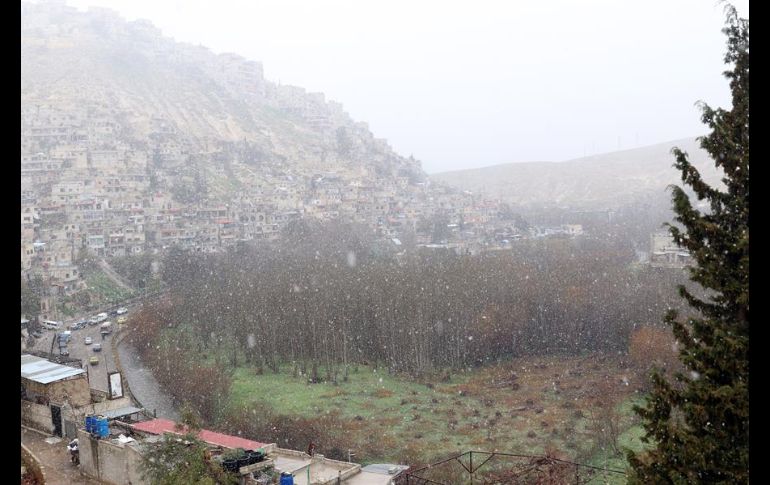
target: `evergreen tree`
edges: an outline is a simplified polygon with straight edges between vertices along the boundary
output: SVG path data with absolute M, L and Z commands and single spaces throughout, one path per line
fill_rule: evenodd
M 165 434 L 164 439 L 159 442 L 146 444 L 140 467 L 143 479 L 150 483 L 160 485 L 234 485 L 239 483 L 237 478 L 232 474 L 225 472 L 221 465 L 209 459 L 208 446 L 189 431 L 183 435 Z
M 656 447 L 645 453 L 628 454 L 633 470 L 631 483 L 748 483 L 749 377 L 748 369 L 749 333 L 749 21 L 738 17 L 734 7 L 727 7 L 727 20 L 724 32 L 728 38 L 728 50 L 724 61 L 734 69 L 724 73 L 730 82 L 733 108 L 729 111 L 702 106 L 702 120 L 711 128 L 711 134 L 700 139 L 701 145 L 723 171 L 724 191 L 709 186 L 689 162 L 686 153 L 675 148 L 676 168 L 682 173 L 682 182 L 690 187 L 699 200 L 707 201 L 709 209 L 703 213 L 693 207 L 685 191 L 679 187 L 672 187 L 675 219 L 683 229 L 668 225 L 675 242 L 689 251 L 697 264 L 690 269 L 690 279 L 704 288 L 707 296 L 703 300 L 680 286 L 679 293 L 695 311 L 697 316 L 681 321 L 673 311 L 666 314 L 666 322 L 671 325 L 679 345 L 681 360 L 689 373 L 676 373 L 674 382 L 670 382 L 656 371 L 652 376 L 653 390 L 645 405 L 636 408 L 646 431 L 645 439 Z
M 180 420 L 175 426 L 175 431 L 179 436 L 169 433 L 165 435 L 163 441 L 151 444 L 141 463 L 143 478 L 150 480 L 152 484 L 181 485 L 193 484 L 198 485 L 234 485 L 240 482 L 235 476 L 224 471 L 220 464 L 211 460 L 211 455 L 208 449 L 208 445 L 198 437 L 202 427 L 201 417 L 186 400 L 180 408 Z

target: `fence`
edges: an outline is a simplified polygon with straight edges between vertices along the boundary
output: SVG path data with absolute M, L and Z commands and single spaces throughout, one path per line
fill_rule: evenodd
M 625 483 L 626 472 L 572 462 L 549 456 L 477 451 L 469 451 L 423 467 L 408 471 L 397 478 L 395 485 L 515 484 L 569 484 L 582 485 L 586 484 Z

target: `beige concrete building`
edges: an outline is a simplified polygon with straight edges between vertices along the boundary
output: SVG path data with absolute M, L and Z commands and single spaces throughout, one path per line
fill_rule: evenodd
M 106 399 L 106 393 L 90 389 L 86 371 L 79 368 L 55 363 L 36 355 L 24 354 L 21 358 L 21 419 L 22 425 L 56 436 L 76 437 L 78 425 L 82 426 L 86 415 L 91 414 L 103 414 L 122 415 L 141 411 L 131 406 L 130 398 Z
M 21 373 L 22 399 L 39 404 L 58 403 L 62 404 L 66 403 L 73 407 L 85 406 L 91 402 L 91 396 L 85 370 L 54 363 L 40 357 L 27 354 L 21 356 Z
M 662 267 L 683 268 L 688 265 L 692 264 L 692 258 L 689 252 L 684 248 L 679 247 L 674 241 L 672 236 L 668 232 L 652 233 L 651 240 L 651 249 L 650 264 L 654 267 Z

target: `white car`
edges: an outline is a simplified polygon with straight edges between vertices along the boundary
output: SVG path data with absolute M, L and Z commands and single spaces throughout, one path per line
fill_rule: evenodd
M 84 343 L 85 345 L 89 345 L 93 342 L 91 337 L 85 337 Z
M 42 326 L 47 329 L 51 329 L 53 330 L 58 329 L 62 326 L 61 322 L 53 321 L 49 320 L 45 320 L 42 322 Z
M 128 312 L 128 309 L 124 307 L 120 307 L 122 308 L 117 309 L 117 313 L 118 315 L 122 315 Z

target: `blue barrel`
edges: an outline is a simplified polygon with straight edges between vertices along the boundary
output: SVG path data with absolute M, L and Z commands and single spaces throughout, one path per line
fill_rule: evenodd
M 94 426 L 95 416 L 89 415 L 88 414 L 85 418 L 85 428 L 87 433 L 91 433 L 94 432 Z
M 288 472 L 282 472 L 281 476 L 280 477 L 280 485 L 294 485 L 294 478 L 292 474 Z
M 97 418 L 96 425 L 96 433 L 99 438 L 104 438 L 109 436 L 109 429 L 108 422 L 107 418 Z

